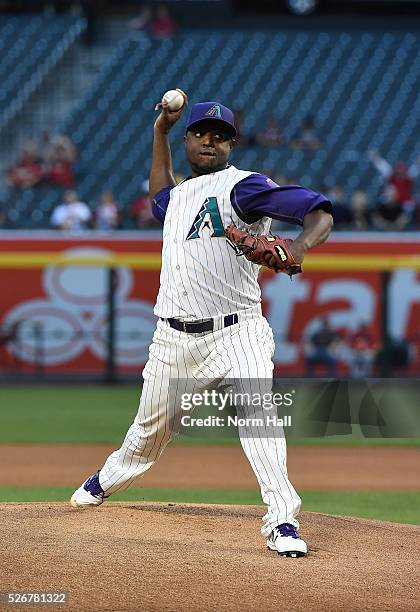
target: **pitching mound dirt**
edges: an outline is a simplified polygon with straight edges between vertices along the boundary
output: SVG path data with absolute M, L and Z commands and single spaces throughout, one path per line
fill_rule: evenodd
M 59 503 L 1 504 L 0 536 L 2 544 L 0 579 L 0 591 L 67 591 L 71 595 L 67 610 L 88 611 L 236 610 L 347 611 L 406 611 L 419 609 L 417 563 L 420 556 L 420 527 L 311 513 L 301 514 L 301 533 L 310 545 L 310 553 L 305 559 L 284 559 L 266 549 L 259 532 L 263 508 L 255 506 L 228 506 L 156 503 L 108 503 L 97 509 L 77 510 Z

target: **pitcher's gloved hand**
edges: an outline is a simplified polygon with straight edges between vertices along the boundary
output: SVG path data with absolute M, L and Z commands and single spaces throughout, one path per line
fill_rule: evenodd
M 225 233 L 229 241 L 236 251 L 237 255 L 244 255 L 249 261 L 266 267 L 272 269 L 277 273 L 282 272 L 290 276 L 302 272 L 301 265 L 296 260 L 291 250 L 292 240 L 288 239 L 283 239 L 277 236 L 271 235 L 252 235 L 231 224 L 225 229 Z

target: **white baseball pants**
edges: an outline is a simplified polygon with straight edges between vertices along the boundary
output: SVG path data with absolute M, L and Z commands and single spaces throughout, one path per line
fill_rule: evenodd
M 243 391 L 248 380 L 264 380 L 264 388 L 267 389 L 267 378 L 271 386 L 273 368 L 272 357 L 274 350 L 273 333 L 268 323 L 261 313 L 260 308 L 253 308 L 240 313 L 237 324 L 208 333 L 198 334 L 189 334 L 175 330 L 165 321 L 159 320 L 149 352 L 149 358 L 143 373 L 144 383 L 138 412 L 121 447 L 110 455 L 100 472 L 100 484 L 107 495 L 126 489 L 155 463 L 172 437 L 171 419 L 180 413 L 181 408 L 169 405 L 172 400 L 174 381 L 180 381 L 180 387 L 187 380 L 191 381 L 228 379 L 238 381 L 238 389 Z M 241 444 L 260 485 L 262 498 L 268 509 L 263 519 L 262 535 L 269 536 L 273 528 L 279 524 L 287 522 L 299 527 L 296 517 L 302 502 L 288 478 L 286 463 L 286 444 L 282 428 L 276 426 L 275 431 L 265 426 L 261 428 L 238 426 Z M 249 416 L 254 417 L 258 414 L 254 412 Z

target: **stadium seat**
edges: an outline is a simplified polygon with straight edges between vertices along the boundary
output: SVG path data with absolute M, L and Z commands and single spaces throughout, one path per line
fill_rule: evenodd
M 412 160 L 416 151 L 420 111 L 417 98 L 420 90 L 420 34 L 405 32 L 312 30 L 303 31 L 227 31 L 188 30 L 171 40 L 123 39 L 88 93 L 62 126 L 73 138 L 80 151 L 79 167 L 83 169 L 77 187 L 81 198 L 91 204 L 96 202 L 102 189 L 112 188 L 121 206 L 126 209 L 134 197 L 139 194 L 149 171 L 155 104 L 166 90 L 178 86 L 189 92 L 191 103 L 206 99 L 220 100 L 234 109 L 244 109 L 244 132 L 253 136 L 264 128 L 269 117 L 276 116 L 287 141 L 297 136 L 305 116 L 312 115 L 322 146 L 319 150 L 310 152 L 281 147 L 275 149 L 254 146 L 238 147 L 233 153 L 233 162 L 241 167 L 270 172 L 274 176 L 285 175 L 291 180 L 317 188 L 337 182 L 349 193 L 356 188 L 366 189 L 373 200 L 377 196 L 383 181 L 366 156 L 369 149 L 378 148 L 391 163 L 399 159 Z M 37 40 L 38 23 L 25 24 L 25 43 L 7 46 L 7 40 L 14 40 L 15 21 L 9 20 L 1 26 L 3 48 L 8 48 L 10 54 L 6 61 L 19 64 L 30 41 Z M 0 75 L 6 75 L 1 99 L 23 99 L 29 71 L 22 67 L 12 78 L 0 63 Z M 48 53 L 58 53 L 57 40 L 64 35 L 57 24 L 35 48 L 36 59 L 27 57 L 32 66 Z M 173 128 L 173 158 L 176 171 L 186 175 L 188 171 L 182 140 L 184 121 Z M 57 195 L 56 191 L 42 191 L 41 215 L 32 215 L 31 223 L 42 225 Z M 37 196 L 32 189 L 30 197 L 22 193 L 17 199 L 30 208 Z M 73 37 L 81 25 L 73 21 Z

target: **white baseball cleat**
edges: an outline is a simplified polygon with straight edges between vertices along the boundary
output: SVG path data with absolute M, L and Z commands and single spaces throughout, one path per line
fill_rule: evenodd
M 97 506 L 103 503 L 106 498 L 105 494 L 99 482 L 99 469 L 98 472 L 87 479 L 72 495 L 70 502 L 73 507 L 88 507 Z
M 277 526 L 272 532 L 269 539 L 267 541 L 267 547 L 271 550 L 278 552 L 279 555 L 287 557 L 301 557 L 307 555 L 307 545 L 301 538 L 295 526 L 288 523 L 284 523 Z

